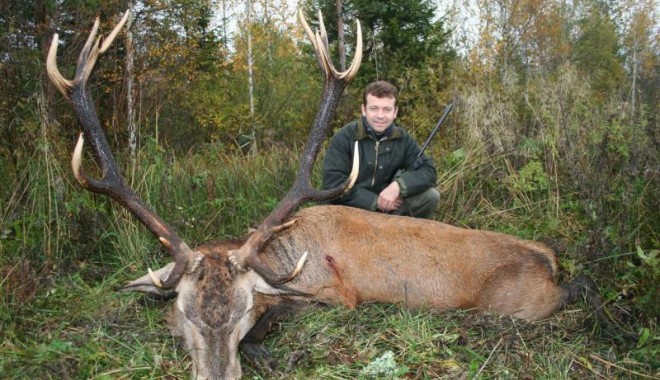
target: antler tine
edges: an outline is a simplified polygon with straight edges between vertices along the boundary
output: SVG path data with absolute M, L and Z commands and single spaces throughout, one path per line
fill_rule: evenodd
M 122 19 L 104 41 L 102 37 L 97 37 L 99 22 L 98 17 L 79 56 L 74 80 L 66 80 L 58 70 L 56 60 L 58 36 L 54 35 L 47 61 L 47 71 L 50 79 L 58 89 L 70 102 L 83 130 L 74 149 L 71 165 L 76 180 L 86 189 L 109 196 L 128 210 L 158 238 L 160 242 L 174 257 L 175 266 L 167 279 L 158 279 L 155 284 L 169 289 L 175 287 L 188 268 L 195 254 L 178 235 L 175 230 L 166 224 L 159 216 L 149 209 L 135 192 L 127 185 L 117 166 L 95 110 L 87 84 L 88 79 L 94 67 L 99 54 L 105 52 L 128 19 L 129 11 L 127 11 Z M 89 140 L 95 156 L 101 167 L 102 175 L 100 179 L 95 179 L 88 176 L 82 171 L 82 152 L 85 139 Z
M 361 28 L 361 24 L 359 20 L 356 20 L 357 36 L 357 40 L 355 52 L 354 57 L 350 66 L 345 71 L 340 73 L 335 73 L 341 78 L 345 78 L 349 81 L 353 79 L 357 74 L 362 59 L 363 53 L 363 44 Z
M 99 53 L 104 53 L 109 47 L 112 43 L 119 32 L 124 26 L 128 20 L 131 11 L 127 11 L 119 22 L 103 41 L 99 50 Z
M 322 43 L 324 53 L 325 52 L 329 52 L 329 46 L 328 37 L 321 11 L 319 10 L 318 14 L 319 24 L 319 30 L 317 34 L 319 35 L 319 38 Z M 331 57 L 327 56 L 329 64 L 330 63 L 332 63 L 330 58 Z
M 326 76 L 330 74 L 330 72 L 326 65 L 326 60 L 323 55 L 323 50 L 319 42 L 318 33 L 313 32 L 306 20 L 302 11 L 302 9 L 299 9 L 298 14 L 298 18 L 310 41 L 313 44 L 315 53 L 318 63 L 324 71 Z
M 57 53 L 58 47 L 59 37 L 57 33 L 55 33 L 52 39 L 47 58 L 47 65 L 46 65 L 48 77 L 56 88 L 70 101 L 69 91 L 73 85 L 72 81 L 67 79 L 62 76 L 57 66 Z
M 235 265 L 240 268 L 250 267 L 262 276 L 267 282 L 274 285 L 289 281 L 292 277 L 279 278 L 266 266 L 262 262 L 258 256 L 259 250 L 272 235 L 281 229 L 277 228 L 303 203 L 311 200 L 318 201 L 333 198 L 350 189 L 356 180 L 359 166 L 359 157 L 355 148 L 354 164 L 351 174 L 345 183 L 333 189 L 325 190 L 318 190 L 313 188 L 310 179 L 315 159 L 321 147 L 342 94 L 349 81 L 354 77 L 361 61 L 362 53 L 362 34 L 358 29 L 356 52 L 350 68 L 341 73 L 336 70 L 330 58 L 327 35 L 321 14 L 319 11 L 319 26 L 321 30 L 314 33 L 307 23 L 301 9 L 298 14 L 304 30 L 314 46 L 318 63 L 325 75 L 325 83 L 322 97 L 313 126 L 310 130 L 302 155 L 297 177 L 292 187 L 274 210 L 259 226 L 242 247 L 237 250 L 230 252 L 230 258 Z
M 97 38 L 98 29 L 100 24 L 100 20 L 98 16 L 95 19 L 93 26 L 80 54 L 78 58 L 76 69 L 75 77 L 74 81 L 86 83 L 95 65 L 98 54 L 98 47 L 101 37 Z

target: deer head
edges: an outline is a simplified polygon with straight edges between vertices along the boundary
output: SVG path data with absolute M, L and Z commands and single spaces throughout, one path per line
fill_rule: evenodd
M 235 379 L 241 377 L 241 369 L 238 359 L 238 343 L 253 325 L 266 306 L 262 303 L 255 304 L 255 294 L 278 295 L 297 294 L 284 286 L 300 272 L 306 259 L 305 253 L 288 274 L 279 275 L 251 255 L 236 261 L 252 271 L 239 271 L 229 260 L 228 252 L 241 247 L 243 242 L 224 242 L 208 243 L 192 249 L 180 238 L 176 231 L 155 214 L 126 183 L 115 161 L 95 110 L 88 83 L 97 58 L 106 51 L 125 24 L 129 15 L 128 11 L 107 37 L 97 36 L 99 24 L 98 17 L 78 58 L 74 79 L 67 79 L 60 73 L 56 61 L 59 35 L 54 35 L 48 55 L 46 67 L 50 80 L 71 104 L 82 130 L 73 154 L 72 167 L 75 178 L 87 190 L 109 196 L 133 214 L 159 241 L 171 254 L 174 261 L 165 267 L 154 272 L 149 269 L 148 274 L 128 284 L 122 289 L 177 297 L 170 319 L 170 325 L 175 335 L 181 335 L 193 359 L 193 377 L 200 379 L 207 378 Z M 305 147 L 298 177 L 291 191 L 255 234 L 260 245 L 268 239 L 263 236 L 288 227 L 283 221 L 302 201 L 330 198 L 339 194 L 351 185 L 351 180 L 339 188 L 327 191 L 312 190 L 309 184 L 312 166 L 341 94 L 348 81 L 355 75 L 360 62 L 362 46 L 358 22 L 358 40 L 354 62 L 346 72 L 338 72 L 329 60 L 327 37 L 321 20 L 321 33 L 313 34 L 300 11 L 300 19 L 315 47 L 317 58 L 325 74 L 326 80 L 322 101 Z M 82 153 L 85 140 L 89 143 L 101 171 L 101 179 L 93 178 L 84 173 L 82 166 Z M 353 171 L 357 175 L 357 157 Z

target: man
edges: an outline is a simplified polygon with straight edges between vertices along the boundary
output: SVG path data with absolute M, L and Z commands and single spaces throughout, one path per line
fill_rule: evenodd
M 396 87 L 386 81 L 378 81 L 368 85 L 364 92 L 361 118 L 346 125 L 333 136 L 325 155 L 323 173 L 323 188 L 327 189 L 332 188 L 344 182 L 348 176 L 352 165 L 354 143 L 357 139 L 360 158 L 360 165 L 358 177 L 355 186 L 347 193 L 332 202 L 368 210 L 430 219 L 439 202 L 439 193 L 435 188 L 437 174 L 432 160 L 424 155 L 417 159 L 421 148 L 407 132 L 394 124 L 398 110 L 396 105 L 397 91 Z M 401 174 L 395 178 L 395 174 L 402 169 Z

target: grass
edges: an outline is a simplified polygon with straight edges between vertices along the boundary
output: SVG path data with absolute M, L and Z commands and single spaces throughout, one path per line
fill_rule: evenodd
M 276 378 L 287 379 L 331 378 L 336 379 L 385 378 L 384 371 L 373 377 L 367 376 L 364 369 L 388 352 L 392 352 L 396 377 L 421 379 L 490 378 L 564 379 L 575 378 L 612 378 L 629 379 L 657 377 L 657 357 L 640 361 L 645 350 L 594 333 L 583 308 L 572 308 L 542 322 L 527 323 L 507 317 L 471 314 L 462 310 L 438 314 L 427 310 L 409 311 L 394 305 L 364 305 L 355 309 L 312 307 L 278 325 L 267 343 L 277 364 L 244 363 L 245 378 L 262 379 Z M 67 276 L 45 294 L 36 298 L 29 307 L 14 315 L 13 324 L 3 331 L 21 331 L 24 335 L 3 337 L 1 369 L 4 377 L 15 379 L 51 378 L 55 379 L 188 378 L 190 364 L 184 352 L 179 349 L 162 322 L 168 303 L 151 301 L 140 296 L 125 295 L 113 292 L 128 269 L 97 284 L 86 283 L 77 275 Z
M 507 317 L 491 315 L 478 315 L 463 311 L 455 311 L 438 314 L 430 311 L 408 311 L 392 305 L 364 305 L 353 311 L 341 309 L 311 310 L 282 324 L 272 339 L 271 347 L 277 347 L 273 353 L 282 363 L 264 377 L 262 372 L 255 371 L 249 374 L 255 378 L 336 378 L 342 379 L 371 378 L 364 371 L 387 352 L 392 352 L 396 377 L 381 372 L 376 378 L 454 379 L 459 378 L 508 378 L 551 379 L 584 377 L 619 378 L 637 378 L 646 374 L 652 379 L 653 369 L 651 363 L 639 362 L 627 355 L 618 343 L 596 335 L 585 324 L 586 314 L 580 309 L 571 309 L 545 321 L 534 323 L 527 323 Z M 301 349 L 305 354 L 295 369 L 287 372 L 286 364 L 289 357 Z
M 584 218 L 565 205 L 577 201 L 569 195 L 560 198 L 561 208 L 547 192 L 508 184 L 518 176 L 504 184 L 483 174 L 503 156 L 476 157 L 469 151 L 454 160 L 442 163 L 440 184 L 444 205 L 437 217 L 454 224 L 498 230 L 533 239 L 547 237 L 564 246 L 560 258 L 568 276 L 588 271 L 601 286 L 611 312 L 625 327 L 642 334 L 638 342 L 630 342 L 594 327 L 587 308 L 576 305 L 542 322 L 530 323 L 494 315 L 476 315 L 462 310 L 436 314 L 428 310 L 408 311 L 394 305 L 363 305 L 355 309 L 313 307 L 278 324 L 266 343 L 272 352 L 273 362 L 243 364 L 245 379 L 361 379 L 378 378 L 437 379 L 571 379 L 575 378 L 630 379 L 660 378 L 660 349 L 657 326 L 657 251 L 652 245 L 626 255 L 616 252 L 595 262 L 587 260 L 582 252 L 588 235 L 582 230 Z M 156 301 L 142 296 L 117 293 L 116 289 L 129 280 L 143 275 L 147 266 L 156 267 L 169 259 L 148 232 L 127 213 L 103 198 L 82 192 L 68 180 L 57 159 L 39 160 L 39 152 L 16 178 L 14 192 L 3 194 L 0 269 L 0 377 L 14 379 L 169 379 L 190 377 L 190 360 L 166 329 L 164 317 L 172 302 Z M 205 154 L 171 158 L 156 144 L 146 144 L 132 185 L 191 245 L 209 239 L 241 235 L 270 211 L 293 178 L 297 152 L 276 149 L 260 157 L 236 157 L 222 154 L 219 147 L 207 147 Z
M 115 275 L 95 284 L 87 283 L 75 274 L 61 279 L 57 285 L 35 299 L 32 304 L 14 315 L 13 324 L 6 331 L 21 331 L 21 336 L 4 336 L 2 347 L 3 359 L 0 367 L 4 377 L 19 379 L 51 378 L 55 379 L 112 378 L 158 378 L 170 374 L 176 377 L 185 377 L 185 362 L 171 370 L 160 365 L 165 350 L 168 364 L 177 357 L 176 345 L 163 328 L 162 320 L 165 305 L 153 305 L 147 308 L 136 304 L 135 300 L 113 291 L 121 282 Z

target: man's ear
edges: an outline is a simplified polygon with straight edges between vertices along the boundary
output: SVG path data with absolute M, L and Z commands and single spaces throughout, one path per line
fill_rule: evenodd
M 362 116 L 365 116 L 366 118 L 366 109 L 364 104 L 362 104 L 361 107 Z

